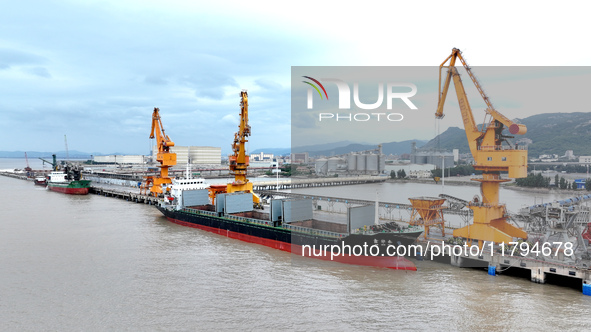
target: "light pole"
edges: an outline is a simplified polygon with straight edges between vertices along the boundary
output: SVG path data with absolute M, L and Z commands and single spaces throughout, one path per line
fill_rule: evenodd
M 276 165 L 276 190 L 279 191 L 279 185 L 278 187 L 279 180 L 279 176 L 278 163 L 278 159 L 275 159 Z

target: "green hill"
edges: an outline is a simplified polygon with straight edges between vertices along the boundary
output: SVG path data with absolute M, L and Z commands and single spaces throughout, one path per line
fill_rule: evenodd
M 575 113 L 555 113 L 541 114 L 522 119 L 517 119 L 519 123 L 526 125 L 528 130 L 526 134 L 522 136 L 516 136 L 512 141 L 519 140 L 519 144 L 527 144 L 530 158 L 537 157 L 542 154 L 556 154 L 560 156 L 564 155 L 566 150 L 573 150 L 574 154 L 578 156 L 585 155 L 591 155 L 591 112 L 579 112 Z M 469 149 L 464 129 L 453 127 L 450 128 L 426 144 L 422 149 L 435 149 L 439 148 L 449 150 L 457 148 L 463 153 L 468 153 Z

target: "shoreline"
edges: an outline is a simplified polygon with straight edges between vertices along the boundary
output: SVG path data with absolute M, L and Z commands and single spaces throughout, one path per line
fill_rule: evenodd
M 573 196 L 577 196 L 585 194 L 591 194 L 591 192 L 584 189 L 575 190 L 569 189 L 546 188 L 524 187 L 520 187 L 515 184 L 514 179 L 510 182 L 501 184 L 501 188 L 518 191 L 536 193 L 549 193 L 572 194 Z M 469 186 L 480 187 L 480 183 L 470 180 L 471 176 L 465 176 L 463 177 L 453 177 L 450 179 L 445 181 L 445 185 L 458 186 Z M 394 183 L 414 183 L 435 184 L 434 179 L 428 178 L 430 179 L 389 179 L 385 182 Z M 440 185 L 441 181 L 436 184 Z

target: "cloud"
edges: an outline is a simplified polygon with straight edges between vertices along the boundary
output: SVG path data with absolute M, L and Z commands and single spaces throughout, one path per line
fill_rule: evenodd
M 14 49 L 0 48 L 0 69 L 7 69 L 15 66 L 28 65 L 32 65 L 44 63 L 48 60 L 43 57 L 29 52 Z
M 146 83 L 152 85 L 167 85 L 168 83 L 169 82 L 165 79 L 161 77 L 151 76 L 149 76 L 144 79 L 145 84 Z
M 224 89 L 229 87 L 234 88 L 239 88 L 238 84 L 234 78 L 224 74 L 207 72 L 200 75 L 193 75 L 181 77 L 179 81 L 194 90 L 195 96 L 219 100 L 225 96 Z
M 267 90 L 278 90 L 282 88 L 282 86 L 278 83 L 274 81 L 269 79 L 262 78 L 260 79 L 255 80 L 255 83 L 259 86 Z
M 50 78 L 52 77 L 47 68 L 43 67 L 33 67 L 31 68 L 26 68 L 25 71 L 33 75 L 45 78 Z
M 227 114 L 221 118 L 221 121 L 226 124 L 233 125 L 239 125 L 239 121 L 237 116 L 233 114 Z

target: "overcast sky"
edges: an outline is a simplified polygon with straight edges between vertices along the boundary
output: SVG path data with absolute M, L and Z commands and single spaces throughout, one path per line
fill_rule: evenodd
M 479 5 L 475 2 L 426 2 L 410 1 L 358 2 L 354 6 L 339 2 L 301 1 L 296 3 L 249 1 L 154 1 L 146 0 L 90 1 L 4 1 L 0 17 L 0 151 L 63 151 L 65 134 L 70 149 L 88 152 L 146 154 L 150 146 L 149 133 L 153 107 L 159 107 L 166 132 L 177 145 L 221 146 L 228 153 L 238 122 L 240 89 L 247 89 L 250 97 L 251 149 L 290 146 L 290 66 L 438 66 L 454 47 L 461 48 L 473 66 L 591 66 L 591 54 L 588 39 L 588 14 L 582 2 L 557 7 L 555 2 L 499 1 Z M 389 141 L 433 138 L 432 129 L 413 137 L 393 137 Z M 461 126 L 457 119 L 444 125 Z

